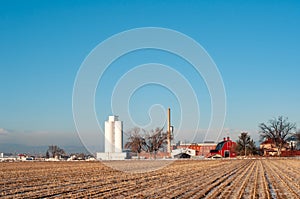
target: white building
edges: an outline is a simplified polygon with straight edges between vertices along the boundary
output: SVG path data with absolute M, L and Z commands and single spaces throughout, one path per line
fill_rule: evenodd
M 105 121 L 105 149 L 104 153 L 97 153 L 97 159 L 102 160 L 121 160 L 126 158 L 126 153 L 122 153 L 123 147 L 122 148 L 123 142 L 123 122 L 118 120 L 118 116 L 109 116 L 108 121 Z
M 195 157 L 196 155 L 196 150 L 188 148 L 180 148 L 176 149 L 173 149 L 171 153 L 172 158 L 176 158 L 176 156 L 180 156 L 180 154 L 186 154 L 192 157 Z

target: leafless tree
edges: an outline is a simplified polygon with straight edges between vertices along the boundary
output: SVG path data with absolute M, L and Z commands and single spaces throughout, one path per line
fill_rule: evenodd
M 281 151 L 284 146 L 286 143 L 287 138 L 291 135 L 292 131 L 296 129 L 296 124 L 294 123 L 288 122 L 288 118 L 285 118 L 281 116 L 277 117 L 279 118 L 275 118 L 271 120 L 270 120 L 268 124 L 263 123 L 259 124 L 260 131 L 259 132 L 262 139 L 271 139 L 274 143 L 278 150 L 278 151 L 277 155 L 280 156 L 281 155 Z
M 146 151 L 150 153 L 151 154 L 149 155 L 154 154 L 154 158 L 156 159 L 157 152 L 167 144 L 167 133 L 162 131 L 164 130 L 163 129 L 157 128 L 155 130 L 151 130 L 151 131 L 146 133 L 145 141 L 144 144 Z
M 52 156 L 50 157 L 55 158 L 56 156 L 58 157 L 62 155 L 65 155 L 65 151 L 57 146 L 58 145 L 50 145 L 48 148 L 46 155 L 50 156 L 48 157 Z
M 163 132 L 163 128 L 156 128 L 155 130 L 147 131 L 143 129 L 141 134 L 141 129 L 137 128 L 134 128 L 134 129 L 130 131 L 128 141 L 125 145 L 125 148 L 131 149 L 132 152 L 136 152 L 138 156 L 139 159 L 141 157 L 139 156 L 142 151 L 144 151 L 150 154 L 151 157 L 153 153 L 155 160 L 156 158 L 157 152 L 164 147 L 167 143 L 167 133 Z
M 138 157 L 139 160 L 140 158 L 140 154 L 142 151 L 145 143 L 145 139 L 144 138 L 141 134 L 140 132 L 140 128 L 134 128 L 129 132 L 129 136 L 128 141 L 125 145 L 125 148 L 127 148 L 131 150 L 133 152 L 137 153 Z

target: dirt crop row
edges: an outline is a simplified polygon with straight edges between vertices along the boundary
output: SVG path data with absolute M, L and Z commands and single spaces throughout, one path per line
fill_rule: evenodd
M 300 198 L 300 159 L 251 159 L 239 160 L 227 159 L 225 160 L 189 160 L 169 162 L 160 168 L 154 165 L 163 165 L 156 161 L 142 161 L 137 160 L 129 161 L 120 161 L 110 162 L 111 168 L 102 162 L 30 162 L 0 163 L 0 198 L 64 198 L 68 197 L 73 198 L 278 198 Z M 129 172 L 124 172 L 112 168 L 120 168 L 125 167 Z M 142 168 L 147 168 L 142 172 Z

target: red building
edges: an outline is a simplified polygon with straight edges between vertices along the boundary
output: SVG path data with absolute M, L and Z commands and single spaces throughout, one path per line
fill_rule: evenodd
M 227 140 L 225 137 L 223 141 L 218 143 L 215 149 L 211 150 L 209 155 L 206 157 L 232 157 L 236 157 L 236 151 L 235 153 L 236 143 L 229 139 L 231 138 L 227 137 Z

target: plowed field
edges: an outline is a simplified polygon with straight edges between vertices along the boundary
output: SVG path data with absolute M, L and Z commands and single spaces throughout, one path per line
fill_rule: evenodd
M 133 172 L 137 168 L 150 168 L 155 161 L 117 161 L 112 163 L 122 165 L 132 172 L 124 172 L 116 170 L 106 166 L 100 162 L 30 162 L 0 163 L 0 198 L 87 198 L 223 198 L 300 198 L 300 159 L 249 159 L 247 160 L 192 160 L 176 161 L 160 169 L 147 172 L 137 173 Z

